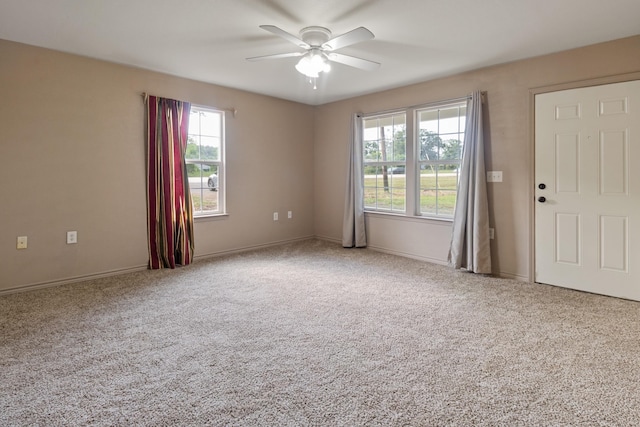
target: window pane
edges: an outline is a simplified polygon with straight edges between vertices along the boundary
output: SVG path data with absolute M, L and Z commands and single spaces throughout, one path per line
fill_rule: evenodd
M 420 130 L 424 130 L 426 132 L 431 132 L 436 134 L 439 133 L 438 120 L 438 110 L 432 110 L 430 111 L 421 111 L 419 114 Z
M 455 205 L 456 195 L 459 176 L 459 164 L 432 165 L 422 164 L 420 174 L 420 212 L 424 214 L 447 216 L 452 216 Z
M 418 115 L 419 120 L 418 133 L 419 161 L 430 161 L 456 159 L 460 159 L 462 150 L 461 148 L 464 137 L 466 106 L 461 105 L 447 108 L 420 111 Z
M 220 140 L 218 137 L 202 136 L 200 139 L 201 143 L 200 152 L 200 160 L 211 160 L 215 161 L 220 160 Z
M 192 108 L 189 125 L 187 150 L 186 155 L 186 159 L 220 160 L 220 146 L 222 138 L 222 114 L 209 111 L 204 111 L 197 108 Z
M 191 107 L 186 151 L 187 169 L 194 211 L 195 216 L 204 214 L 219 213 L 224 211 L 223 203 L 224 199 L 221 195 L 224 190 L 223 186 L 224 180 L 219 178 L 219 172 L 224 171 L 222 163 L 224 146 L 224 112 L 211 110 L 201 107 Z
M 398 165 L 394 166 L 365 166 L 364 187 L 364 200 L 365 208 L 392 211 L 404 211 L 406 203 L 406 182 L 403 165 Z
M 456 190 L 438 190 L 438 203 L 437 214 L 440 216 L 453 217 L 455 206 L 456 194 Z
M 392 210 L 395 212 L 404 212 L 406 208 L 406 192 L 405 188 L 393 187 L 393 196 L 391 201 L 392 203 Z
M 376 203 L 377 197 L 378 180 L 378 176 L 382 174 L 382 166 L 372 166 L 364 166 L 364 203 L 366 208 L 376 209 L 377 205 Z
M 439 133 L 442 134 L 458 133 L 460 128 L 459 117 L 459 107 L 448 108 L 439 110 Z
M 424 161 L 432 161 L 439 160 L 439 155 L 441 140 L 437 133 L 421 129 L 419 131 L 419 160 Z
M 205 111 L 200 111 L 200 118 L 201 120 L 200 127 L 201 125 L 199 134 L 207 136 L 221 137 L 222 134 L 221 129 L 221 115 L 220 113 Z
M 222 137 L 222 132 L 221 113 L 210 111 L 205 111 L 193 106 L 190 113 L 188 134 Z
M 187 168 L 189 172 L 189 182 L 194 210 L 196 212 L 217 211 L 219 199 L 218 184 L 218 166 L 199 164 L 188 164 Z
M 386 128 L 386 136 L 390 149 L 390 156 L 388 157 L 388 161 L 404 161 L 406 158 L 406 119 L 404 114 L 400 114 L 392 116 L 392 121 Z
M 187 146 L 185 156 L 186 160 L 195 160 L 199 159 L 199 147 L 200 139 L 198 135 L 188 135 Z
M 447 139 L 442 141 L 440 153 L 440 159 L 445 160 L 461 160 L 463 141 L 464 137 L 463 134 L 456 134 L 453 139 Z
M 376 202 L 377 200 L 376 207 L 378 209 L 387 210 L 391 210 L 391 199 L 389 195 L 388 191 L 386 191 L 382 188 L 377 188 L 376 191 Z
M 406 118 L 404 113 L 396 115 L 365 119 L 363 122 L 363 154 L 365 161 L 404 161 L 406 158 Z
M 191 134 L 200 134 L 199 130 L 200 128 L 200 119 L 199 110 L 195 109 L 192 108 L 190 112 L 188 133 Z

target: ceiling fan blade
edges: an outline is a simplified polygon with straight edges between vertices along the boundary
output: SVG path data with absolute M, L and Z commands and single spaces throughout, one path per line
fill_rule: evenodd
M 298 57 L 303 55 L 307 52 L 291 52 L 293 53 L 288 53 L 276 54 L 260 56 L 254 57 L 246 58 L 246 60 L 251 61 L 256 61 L 268 59 L 276 59 L 292 57 Z
M 259 27 L 274 34 L 302 48 L 307 49 L 311 47 L 307 43 L 295 36 L 275 26 L 271 25 L 262 25 Z
M 381 64 L 376 62 L 355 57 L 351 56 L 332 52 L 327 54 L 328 59 L 332 61 L 336 62 L 353 67 L 365 70 L 370 71 L 377 69 Z
M 337 36 L 323 44 L 322 48 L 326 50 L 331 51 L 335 50 L 357 43 L 373 39 L 375 37 L 373 33 L 367 29 L 363 27 L 359 27 L 344 34 Z

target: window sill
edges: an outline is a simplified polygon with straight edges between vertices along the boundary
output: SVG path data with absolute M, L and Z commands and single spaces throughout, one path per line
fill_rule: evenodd
M 450 226 L 453 222 L 453 218 L 441 217 L 425 216 L 409 215 L 389 212 L 371 211 L 365 211 L 365 216 L 369 216 L 382 218 L 396 220 L 414 222 L 429 222 L 435 224 Z
M 196 216 L 194 216 L 194 221 L 197 222 L 205 222 L 212 221 L 221 220 L 225 219 L 229 217 L 229 213 L 218 213 L 214 214 L 207 214 Z

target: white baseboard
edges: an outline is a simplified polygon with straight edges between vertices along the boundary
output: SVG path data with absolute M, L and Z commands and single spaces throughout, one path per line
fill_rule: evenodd
M 145 265 L 129 267 L 120 269 L 116 269 L 102 272 L 53 280 L 51 281 L 46 281 L 0 290 L 0 295 L 10 294 L 14 293 L 23 292 L 68 284 L 80 282 L 107 277 L 115 276 L 135 272 L 142 271 L 147 269 L 146 263 Z
M 504 278 L 509 279 L 526 282 L 530 282 L 530 280 L 528 276 L 526 276 L 518 274 L 506 272 L 500 272 L 495 275 L 502 278 Z
M 245 252 L 267 248 L 271 247 L 278 246 L 285 244 L 299 242 L 308 240 L 316 238 L 311 234 L 310 236 L 301 237 L 292 239 L 288 239 L 277 241 L 273 241 L 268 243 L 241 247 L 225 250 L 194 256 L 194 261 L 198 261 L 222 256 Z
M 316 235 L 314 238 L 325 241 L 333 243 L 342 244 L 342 241 L 339 239 L 334 238 L 326 236 Z
M 41 282 L 0 290 L 0 295 L 22 292 L 86 281 L 101 278 L 115 276 L 135 272 L 146 270 L 149 266 L 143 265 L 111 270 L 98 273 L 71 277 Z M 307 236 L 304 237 L 271 242 L 264 244 L 256 245 L 228 250 L 212 253 L 194 256 L 194 262 L 205 259 L 220 256 L 243 252 L 276 246 L 288 243 L 313 239 L 315 236 Z
M 373 246 L 369 245 L 367 248 L 375 251 L 404 257 L 427 262 L 440 265 L 448 265 L 447 261 L 435 258 L 422 256 L 416 254 L 399 251 L 391 250 L 386 248 Z
M 119 269 L 116 269 L 98 273 L 47 281 L 0 290 L 0 295 L 22 292 L 40 289 L 74 283 L 146 270 L 148 265 L 141 265 Z M 318 239 L 338 244 L 342 244 L 341 240 L 326 236 L 313 235 L 296 238 L 274 241 L 268 243 L 236 248 L 194 256 L 194 262 L 222 256 L 245 252 L 313 239 Z M 441 265 L 448 265 L 447 261 L 435 258 L 422 256 L 413 254 L 370 245 L 366 248 L 376 251 L 418 260 Z M 495 276 L 521 281 L 529 282 L 529 278 L 525 276 L 506 272 L 500 272 Z

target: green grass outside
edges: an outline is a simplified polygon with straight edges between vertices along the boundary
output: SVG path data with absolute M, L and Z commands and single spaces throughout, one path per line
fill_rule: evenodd
M 425 213 L 444 215 L 453 215 L 456 200 L 457 182 L 457 176 L 439 176 L 436 184 L 436 174 L 422 174 L 420 178 L 420 212 Z M 404 211 L 406 202 L 406 179 L 404 175 L 389 175 L 389 191 L 384 191 L 383 176 L 374 177 L 365 176 L 364 183 L 364 202 L 366 207 L 396 211 Z
M 202 190 L 202 192 L 198 191 L 191 191 L 191 195 L 193 206 L 194 212 L 211 211 L 216 211 L 218 208 L 218 192 L 211 191 L 207 188 Z

